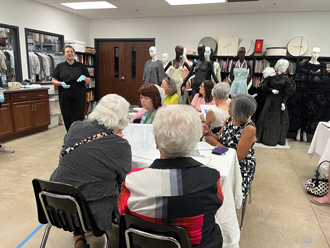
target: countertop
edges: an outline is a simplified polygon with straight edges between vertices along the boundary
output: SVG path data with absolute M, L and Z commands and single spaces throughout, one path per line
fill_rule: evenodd
M 9 93 L 18 93 L 32 91 L 37 91 L 48 90 L 49 88 L 49 87 L 33 88 L 24 88 L 16 89 L 5 87 L 4 90 L 4 94 Z

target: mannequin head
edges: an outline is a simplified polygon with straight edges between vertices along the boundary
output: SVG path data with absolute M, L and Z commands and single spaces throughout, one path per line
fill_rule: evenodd
M 279 74 L 280 74 L 284 73 L 287 69 L 289 65 L 289 61 L 285 59 L 279 59 L 275 65 L 274 67 L 275 69 L 278 73 Z
M 156 55 L 156 51 L 157 53 L 156 47 L 152 46 L 149 48 L 149 53 L 150 57 L 155 57 Z
M 210 60 L 211 54 L 211 48 L 209 47 L 205 47 L 205 56 L 206 60 Z
M 184 49 L 181 45 L 177 45 L 175 48 L 175 51 L 176 55 L 182 56 L 183 54 Z
M 167 65 L 169 58 L 169 57 L 168 53 L 163 53 L 162 56 L 162 61 L 164 65 Z
M 198 46 L 198 54 L 200 58 L 203 57 L 204 59 L 205 55 L 204 57 L 205 50 L 205 46 L 202 44 Z
M 319 59 L 320 53 L 320 48 L 319 47 L 315 47 L 315 49 L 314 47 L 311 54 L 311 58 L 313 61 L 317 61 L 318 57 Z
M 240 47 L 238 51 L 238 54 L 239 60 L 243 61 L 245 57 L 246 52 L 245 47 Z

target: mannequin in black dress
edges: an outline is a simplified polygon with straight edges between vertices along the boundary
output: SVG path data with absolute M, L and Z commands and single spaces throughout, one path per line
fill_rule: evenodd
M 199 87 L 206 79 L 207 75 L 211 70 L 211 75 L 212 75 L 216 83 L 219 83 L 218 79 L 215 74 L 213 68 L 212 62 L 205 59 L 205 54 L 204 56 L 205 50 L 205 46 L 201 44 L 201 45 L 198 46 L 198 51 L 199 59 L 193 63 L 193 64 L 188 75 L 187 76 L 183 81 L 182 86 L 184 92 L 186 84 L 186 83 L 193 73 L 195 70 L 195 77 L 194 81 L 191 86 L 192 90 L 192 94 L 193 96 L 197 93 L 199 92 Z

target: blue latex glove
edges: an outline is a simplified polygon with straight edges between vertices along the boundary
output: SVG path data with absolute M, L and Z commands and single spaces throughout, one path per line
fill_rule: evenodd
M 0 103 L 3 103 L 5 99 L 4 98 L 4 94 L 2 93 L 0 93 Z
M 68 85 L 64 82 L 61 82 L 61 86 L 66 89 L 70 88 L 71 86 L 72 85 Z
M 86 79 L 85 75 L 81 75 L 77 80 L 77 82 L 80 82 L 85 80 Z

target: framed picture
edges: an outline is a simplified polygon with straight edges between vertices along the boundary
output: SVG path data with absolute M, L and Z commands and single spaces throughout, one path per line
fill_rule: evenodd
M 262 39 L 257 39 L 255 43 L 255 48 L 254 55 L 256 56 L 260 56 L 262 55 L 263 41 Z
M 218 51 L 217 55 L 220 56 L 237 56 L 238 46 L 239 40 L 238 36 L 219 36 L 218 47 Z

